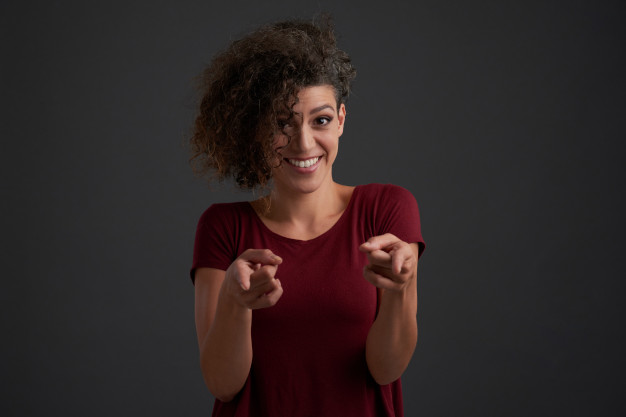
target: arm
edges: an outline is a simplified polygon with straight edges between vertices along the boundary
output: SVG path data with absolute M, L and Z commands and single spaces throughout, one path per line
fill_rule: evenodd
M 359 248 L 368 254 L 369 263 L 364 270 L 364 277 L 379 289 L 381 300 L 378 315 L 369 332 L 366 344 L 366 358 L 368 367 L 376 382 L 383 385 L 393 382 L 400 377 L 406 368 L 413 354 L 417 341 L 417 287 L 416 283 L 418 251 L 417 245 L 401 241 L 391 234 L 371 238 Z
M 277 266 L 283 261 L 268 250 L 247 250 L 225 271 L 211 268 L 199 268 L 195 275 L 195 316 L 200 355 L 201 370 L 207 387 L 215 397 L 225 402 L 232 400 L 244 385 L 249 373 L 252 359 L 251 324 L 253 309 L 273 306 L 282 294 L 282 288 L 279 281 L 274 278 Z

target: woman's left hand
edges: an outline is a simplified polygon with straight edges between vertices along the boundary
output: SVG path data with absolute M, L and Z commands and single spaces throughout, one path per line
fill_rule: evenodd
M 417 340 L 417 285 L 416 281 L 418 258 L 418 244 L 403 242 L 391 233 L 378 236 L 374 236 L 360 246 L 359 250 L 367 254 L 368 262 L 363 271 L 364 278 L 378 288 L 380 293 L 378 314 L 368 334 L 366 345 L 366 359 L 369 371 L 376 382 L 381 385 L 388 384 L 398 379 L 407 367 L 415 348 Z
M 383 235 L 372 237 L 366 242 L 359 246 L 359 250 L 367 254 L 368 259 L 368 263 L 365 267 L 363 273 L 365 279 L 377 287 L 382 289 L 394 291 L 404 291 L 412 280 L 415 279 L 417 272 L 417 262 L 416 245 L 411 245 L 399 239 L 393 235 L 388 233 Z

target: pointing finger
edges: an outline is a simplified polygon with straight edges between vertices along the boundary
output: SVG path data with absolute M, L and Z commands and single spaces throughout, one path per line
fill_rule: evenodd
M 274 280 L 275 275 L 277 270 L 277 266 L 269 265 L 265 265 L 258 270 L 254 272 L 250 275 L 250 279 L 251 287 L 249 288 L 255 288 L 265 284 Z
M 250 287 L 250 275 L 249 266 L 244 263 L 240 262 L 235 263 L 236 272 L 235 277 L 237 282 L 244 291 L 247 291 Z
M 390 252 L 391 258 L 392 268 L 392 272 L 395 274 L 400 274 L 402 270 L 402 268 L 407 257 L 405 252 L 401 250 L 395 250 L 395 249 Z

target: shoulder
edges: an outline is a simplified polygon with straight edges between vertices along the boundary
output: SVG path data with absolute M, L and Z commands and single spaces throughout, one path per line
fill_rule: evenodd
M 208 207 L 201 215 L 199 221 L 199 225 L 204 225 L 217 223 L 226 224 L 230 223 L 243 216 L 249 211 L 248 207 L 250 203 L 241 201 L 242 202 L 222 203 L 215 203 Z
M 245 201 L 238 201 L 240 202 L 219 203 L 215 203 L 209 206 L 203 213 L 201 217 L 207 216 L 218 215 L 224 215 L 241 212 L 246 210 L 250 203 Z
M 419 219 L 419 210 L 416 199 L 410 191 L 400 186 L 392 184 L 375 184 L 362 185 L 357 187 L 359 191 L 355 200 L 355 205 L 359 206 L 362 213 L 370 213 L 375 219 L 390 219 L 398 216 Z
M 371 236 L 381 235 L 389 232 L 401 240 L 411 243 L 418 243 L 419 248 L 418 257 L 423 252 L 425 245 L 421 233 L 420 215 L 416 199 L 410 191 L 400 186 L 389 184 L 368 184 L 359 186 L 362 195 L 360 209 L 363 218 L 371 223 Z
M 242 202 L 236 203 L 221 203 L 213 204 L 204 211 L 200 217 L 197 227 L 194 246 L 194 253 L 191 274 L 192 279 L 197 268 L 205 267 L 219 269 L 225 271 L 237 255 L 237 245 L 238 233 L 241 229 L 240 223 L 245 214 L 246 206 L 250 203 Z
M 392 184 L 385 184 L 373 183 L 371 184 L 357 185 L 358 193 L 364 201 L 372 201 L 386 202 L 388 203 L 396 201 L 415 200 L 415 199 L 412 193 L 406 189 L 400 186 Z

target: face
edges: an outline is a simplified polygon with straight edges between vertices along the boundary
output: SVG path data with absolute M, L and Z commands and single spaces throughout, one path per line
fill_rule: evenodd
M 332 166 L 336 158 L 338 150 L 338 140 L 343 131 L 346 112 L 343 103 L 337 108 L 334 90 L 331 86 L 324 85 L 304 88 L 298 93 L 298 101 L 293 107 L 294 116 L 288 120 L 279 120 L 279 124 L 283 127 L 283 133 L 275 138 L 275 146 L 282 160 L 279 166 L 273 169 L 274 186 L 282 192 L 311 193 L 325 186 L 332 184 Z

